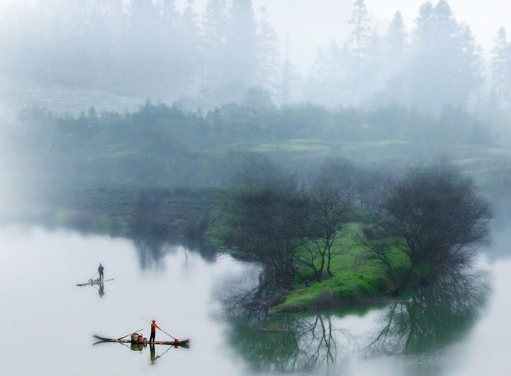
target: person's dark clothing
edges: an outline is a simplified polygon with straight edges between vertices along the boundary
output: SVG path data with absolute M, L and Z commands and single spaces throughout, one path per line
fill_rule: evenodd
M 104 273 L 103 275 L 104 267 L 100 264 L 98 268 L 99 276 L 100 280 L 103 280 L 104 278 Z

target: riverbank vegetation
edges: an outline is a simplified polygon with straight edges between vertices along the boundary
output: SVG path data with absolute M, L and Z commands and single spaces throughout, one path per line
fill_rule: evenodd
M 369 165 L 375 169 L 400 170 L 411 164 L 427 164 L 442 156 L 454 161 L 464 170 L 475 174 L 482 183 L 495 184 L 500 179 L 503 185 L 509 184 L 507 173 L 511 156 L 503 135 L 476 115 L 461 108 L 446 108 L 439 116 L 433 116 L 395 105 L 372 109 L 342 108 L 331 110 L 311 104 L 277 107 L 270 104 L 255 106 L 236 104 L 224 105 L 206 112 L 185 110 L 178 103 L 171 106 L 147 102 L 137 111 L 126 113 L 98 113 L 93 108 L 77 117 L 57 116 L 41 108 L 29 108 L 21 113 L 17 124 L 5 130 L 5 154 L 10 166 L 10 179 L 21 179 L 21 186 L 37 185 L 40 190 L 47 186 L 80 187 L 133 187 L 148 188 L 189 187 L 224 187 L 244 162 L 247 154 L 265 155 L 278 165 L 284 165 L 290 170 L 315 171 L 325 157 L 337 157 L 350 160 L 359 165 Z
M 138 112 L 123 114 L 90 112 L 77 117 L 59 117 L 35 107 L 21 113 L 19 126 L 10 130 L 9 136 L 18 149 L 10 155 L 14 166 L 12 179 L 21 181 L 26 190 L 37 187 L 32 193 L 43 207 L 39 213 L 48 223 L 71 225 L 84 230 L 131 237 L 156 248 L 169 241 L 193 245 L 208 244 L 210 250 L 232 253 L 236 257 L 263 265 L 260 296 L 262 304 L 271 304 L 275 310 L 299 310 L 406 295 L 435 279 L 447 267 L 468 262 L 473 247 L 485 238 L 489 209 L 478 193 L 478 187 L 497 189 L 509 186 L 506 163 L 511 157 L 504 143 L 474 115 L 460 109 L 447 108 L 440 116 L 434 117 L 396 106 L 370 110 L 348 108 L 331 110 L 307 104 L 287 107 L 226 105 L 207 112 L 183 110 L 179 105 L 169 106 L 147 102 Z M 433 163 L 440 155 L 452 163 Z M 152 253 L 160 256 L 161 248 Z
M 262 304 L 266 304 L 265 295 L 275 305 L 275 291 L 281 290 L 279 304 L 273 311 L 306 310 L 348 303 L 373 301 L 405 295 L 436 280 L 450 271 L 467 266 L 478 244 L 486 240 L 491 212 L 487 203 L 475 190 L 472 180 L 453 167 L 444 164 L 412 169 L 394 181 L 388 181 L 379 187 L 377 178 L 368 182 L 368 173 L 342 161 L 329 161 L 310 182 L 301 182 L 261 161 L 255 161 L 240 173 L 231 191 L 223 220 L 228 231 L 222 233 L 225 244 L 243 258 L 260 263 L 264 267 L 258 296 Z

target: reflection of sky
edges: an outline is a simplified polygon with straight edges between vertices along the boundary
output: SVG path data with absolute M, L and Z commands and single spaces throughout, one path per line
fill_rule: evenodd
M 511 338 L 511 326 L 508 321 L 511 316 L 511 297 L 508 290 L 511 285 L 511 260 L 501 260 L 490 264 L 486 259 L 482 259 L 479 266 L 483 269 L 489 271 L 492 276 L 492 287 L 491 298 L 488 304 L 481 313 L 481 318 L 467 334 L 462 343 L 452 343 L 448 347 L 437 349 L 431 353 L 427 353 L 417 356 L 394 355 L 368 358 L 356 356 L 352 353 L 345 356 L 334 367 L 335 372 L 327 374 L 377 376 L 406 376 L 410 375 L 437 376 L 478 376 L 482 375 L 493 376 L 508 376 L 511 370 L 509 360 L 509 338 Z M 349 316 L 335 320 L 335 327 L 350 330 L 352 336 L 358 340 L 355 346 L 359 348 L 377 333 L 378 323 L 381 318 L 381 311 L 376 310 L 362 316 Z
M 182 375 L 205 375 L 212 363 L 227 375 L 237 375 L 236 366 L 223 354 L 222 329 L 212 318 L 211 289 L 224 272 L 234 274 L 239 272 L 238 264 L 227 258 L 222 258 L 218 263 L 208 264 L 198 255 L 189 253 L 186 258 L 183 249 L 164 259 L 166 273 L 141 271 L 133 244 L 129 241 L 100 236 L 85 236 L 68 232 L 25 231 L 0 228 L 0 293 L 2 304 L 0 319 L 4 326 L 2 335 L 10 340 L 0 343 L 2 358 L 2 374 L 9 375 L 136 375 L 150 367 L 149 350 L 139 355 L 117 344 L 107 344 L 92 346 L 94 333 L 116 338 L 142 327 L 148 336 L 147 320 L 156 319 L 163 329 L 180 339 L 191 338 L 192 349 L 169 351 L 151 372 L 155 375 L 177 372 Z M 99 262 L 105 265 L 105 278 L 116 278 L 105 284 L 105 295 L 100 299 L 96 287 L 77 287 L 76 283 L 84 282 L 95 273 Z M 159 332 L 157 338 L 169 338 Z
M 511 296 L 508 291 L 511 284 L 511 259 L 497 261 L 491 265 L 493 291 L 487 310 L 487 314 L 483 316 L 470 337 L 468 342 L 462 345 L 458 351 L 463 354 L 463 361 L 459 362 L 458 367 L 452 372 L 452 376 L 477 376 L 481 375 L 496 376 L 507 376 L 511 374 L 509 343 L 511 336 Z
M 63 231 L 23 230 L 12 227 L 0 229 L 0 294 L 2 305 L 0 320 L 4 324 L 2 335 L 10 340 L 1 342 L 2 374 L 11 375 L 39 374 L 44 375 L 136 375 L 151 369 L 151 374 L 210 375 L 235 376 L 247 374 L 245 360 L 225 342 L 226 323 L 217 319 L 220 311 L 213 294 L 229 289 L 230 281 L 242 279 L 250 274 L 228 256 L 221 256 L 215 264 L 204 261 L 201 256 L 179 248 L 163 256 L 164 269 L 141 271 L 134 244 L 130 241 L 102 236 L 87 236 Z M 483 264 L 492 274 L 493 295 L 482 313 L 481 318 L 460 343 L 453 343 L 432 353 L 417 357 L 398 355 L 366 358 L 360 350 L 381 327 L 382 311 L 372 310 L 362 315 L 350 315 L 333 319 L 334 328 L 350 333 L 339 340 L 340 360 L 328 371 L 315 374 L 382 376 L 426 375 L 465 376 L 485 375 L 492 376 L 509 375 L 508 342 L 511 335 L 511 297 L 507 292 L 511 282 L 511 261 L 499 261 Z M 167 332 L 181 339 L 189 338 L 193 341 L 190 349 L 171 350 L 152 367 L 149 350 L 138 353 L 116 344 L 93 345 L 92 333 L 116 338 L 143 327 L 147 336 L 147 321 L 155 318 Z M 99 262 L 105 264 L 105 277 L 116 279 L 105 284 L 105 296 L 100 298 L 95 287 L 76 287 L 75 283 L 84 282 L 95 273 Z M 158 332 L 158 338 L 165 338 L 164 334 Z M 157 349 L 158 355 L 166 349 Z

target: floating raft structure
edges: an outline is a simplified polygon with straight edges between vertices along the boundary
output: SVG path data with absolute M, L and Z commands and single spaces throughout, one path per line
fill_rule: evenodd
M 150 342 L 145 338 L 143 342 L 133 341 L 130 339 L 115 339 L 104 337 L 97 335 L 92 336 L 98 340 L 95 344 L 109 342 L 125 344 L 138 344 L 146 346 L 147 345 L 164 345 L 180 347 L 189 348 L 190 343 L 189 339 L 182 340 L 166 341 L 156 341 Z
M 96 279 L 92 279 L 85 283 L 79 283 L 75 285 L 77 286 L 81 286 L 94 285 L 98 284 L 99 285 L 105 282 L 112 281 L 115 279 L 113 278 L 104 280 Z

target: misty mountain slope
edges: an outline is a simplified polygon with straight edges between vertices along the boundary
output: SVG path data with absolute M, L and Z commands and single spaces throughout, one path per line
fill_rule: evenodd
M 22 124 L 11 133 L 19 160 L 24 160 L 27 169 L 20 170 L 19 174 L 28 174 L 33 179 L 70 185 L 90 184 L 95 185 L 194 186 L 224 186 L 249 155 L 264 155 L 294 171 L 311 169 L 327 157 L 341 157 L 372 168 L 405 168 L 411 164 L 429 163 L 440 158 L 452 160 L 465 170 L 475 172 L 487 182 L 496 181 L 496 171 L 502 171 L 511 158 L 508 148 L 493 138 L 477 118 L 469 114 L 456 111 L 447 112 L 441 117 L 435 118 L 397 107 L 371 111 L 348 109 L 334 111 L 311 105 L 283 107 L 256 108 L 236 105 L 223 106 L 206 113 L 185 110 L 177 104 L 171 107 L 148 102 L 134 113 L 99 113 L 93 108 L 77 117 L 60 117 L 36 108 L 25 110 L 21 117 Z M 458 132 L 461 126 L 463 136 Z

